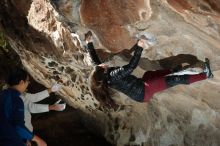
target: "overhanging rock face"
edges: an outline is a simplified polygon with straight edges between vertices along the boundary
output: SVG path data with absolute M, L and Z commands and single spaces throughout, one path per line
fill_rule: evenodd
M 89 127 L 91 125 L 109 141 L 116 145 L 165 145 L 220 145 L 220 135 L 219 128 L 220 117 L 219 113 L 220 105 L 220 87 L 219 83 L 220 79 L 220 40 L 220 1 L 216 0 L 206 0 L 197 2 L 192 0 L 159 0 L 155 1 L 145 0 L 130 0 L 126 1 L 108 0 L 35 0 L 31 1 L 27 0 L 2 0 L 0 3 L 0 16 L 1 23 L 0 28 L 6 35 L 11 45 L 19 55 L 23 64 L 34 79 L 48 87 L 54 82 L 59 82 L 63 84 L 63 89 L 59 92 L 69 104 L 76 108 L 79 108 L 89 116 L 86 119 Z M 124 105 L 116 112 L 112 111 L 104 112 L 98 109 L 99 103 L 91 92 L 89 84 L 89 78 L 93 69 L 93 66 L 85 49 L 84 34 L 89 30 L 93 31 L 95 42 L 95 47 L 99 49 L 99 53 L 103 60 L 111 60 L 113 65 L 118 65 L 125 64 L 129 58 L 125 56 L 120 52 L 131 47 L 135 42 L 134 35 L 145 32 L 153 38 L 153 42 L 149 49 L 143 51 L 142 59 L 140 65 L 135 72 L 136 76 L 141 76 L 146 69 L 148 70 L 160 68 L 158 61 L 153 61 L 180 54 L 189 54 L 198 57 L 201 61 L 206 57 L 210 58 L 211 66 L 214 72 L 214 79 L 206 80 L 187 86 L 177 86 L 155 95 L 153 99 L 148 103 L 139 103 L 132 101 L 127 97 L 117 92 L 114 98 L 119 104 Z M 112 58 L 112 53 L 118 53 L 121 55 L 116 55 Z

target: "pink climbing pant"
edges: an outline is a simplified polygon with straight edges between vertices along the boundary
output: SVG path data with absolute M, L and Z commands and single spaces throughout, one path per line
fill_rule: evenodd
M 145 86 L 145 91 L 144 102 L 148 102 L 152 97 L 154 94 L 155 93 L 162 91 L 168 88 L 169 88 L 166 83 L 165 78 L 165 76 L 171 73 L 171 71 L 169 70 L 159 70 L 155 71 L 149 71 L 145 72 L 145 73 L 142 78 L 144 82 Z M 193 75 L 189 75 L 188 81 L 189 83 L 190 84 L 194 82 L 195 82 L 206 79 L 207 78 L 205 73 L 199 73 L 201 74 Z

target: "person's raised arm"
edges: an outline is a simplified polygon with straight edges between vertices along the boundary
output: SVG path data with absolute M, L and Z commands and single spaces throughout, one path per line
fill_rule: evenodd
M 96 52 L 96 50 L 95 50 L 92 42 L 90 42 L 86 45 L 88 46 L 88 51 L 92 60 L 92 62 L 96 65 L 102 64 L 101 63 L 101 62 Z
M 34 94 L 26 93 L 22 96 L 24 96 L 24 100 L 25 99 L 32 102 L 37 102 L 42 100 L 48 97 L 49 97 L 49 91 L 47 90 L 45 90 Z
M 93 44 L 92 33 L 93 32 L 89 31 L 85 34 L 85 38 L 87 45 L 87 49 L 89 53 L 93 63 L 96 65 L 98 65 L 102 63 L 100 60 L 100 59 L 97 54 Z
M 50 96 L 48 95 L 52 92 L 56 92 L 59 91 L 62 87 L 61 85 L 56 83 L 56 85 L 55 83 L 52 87 L 40 92 L 34 94 L 26 93 L 22 96 L 25 96 L 21 98 L 25 98 L 23 99 L 27 100 L 31 102 L 38 102 L 48 97 Z
M 118 80 L 125 77 L 133 72 L 133 71 L 137 66 L 138 64 L 143 50 L 144 40 L 139 40 L 136 46 L 137 47 L 133 49 L 135 50 L 134 54 L 130 60 L 128 64 L 121 67 L 113 70 L 110 72 L 111 80 L 114 81 Z
M 132 71 L 136 68 L 139 62 L 143 49 L 144 44 L 144 40 L 140 39 L 139 41 L 138 39 L 137 45 L 136 45 L 132 48 L 134 48 L 134 54 L 131 59 L 130 58 L 129 64 L 128 64 L 122 67 L 128 68 L 133 70 Z

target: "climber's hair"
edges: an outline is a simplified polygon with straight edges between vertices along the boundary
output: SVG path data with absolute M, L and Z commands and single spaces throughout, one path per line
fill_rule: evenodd
M 103 67 L 97 66 L 96 66 L 93 71 L 90 78 L 90 86 L 93 94 L 98 101 L 103 105 L 105 105 L 107 103 L 112 102 L 111 96 L 113 95 L 113 91 L 109 88 L 106 82 L 104 72 L 105 71 Z

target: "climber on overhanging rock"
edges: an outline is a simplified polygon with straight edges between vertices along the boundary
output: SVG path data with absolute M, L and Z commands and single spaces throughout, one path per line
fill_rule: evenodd
M 193 69 L 190 73 L 192 74 L 184 74 L 184 71 L 179 72 L 174 74 L 173 70 L 164 70 L 148 71 L 144 74 L 142 78 L 139 78 L 131 74 L 138 65 L 144 47 L 148 40 L 147 36 L 143 35 L 140 36 L 136 44 L 131 49 L 134 50 L 134 54 L 129 63 L 126 65 L 119 67 L 109 67 L 105 64 L 100 62 L 94 48 L 92 40 L 92 36 L 91 32 L 86 35 L 85 34 L 88 47 L 88 49 L 91 53 L 90 54 L 92 59 L 96 65 L 95 69 L 91 77 L 91 88 L 95 97 L 101 101 L 104 97 L 110 97 L 111 91 L 109 87 L 113 88 L 122 92 L 134 100 L 140 102 L 148 102 L 152 97 L 156 93 L 179 84 L 191 84 L 191 83 L 213 77 L 210 67 L 208 59 L 206 57 L 205 64 L 205 68 L 203 69 L 201 68 L 202 72 L 195 72 L 192 75 Z M 190 71 L 186 70 L 186 73 Z

